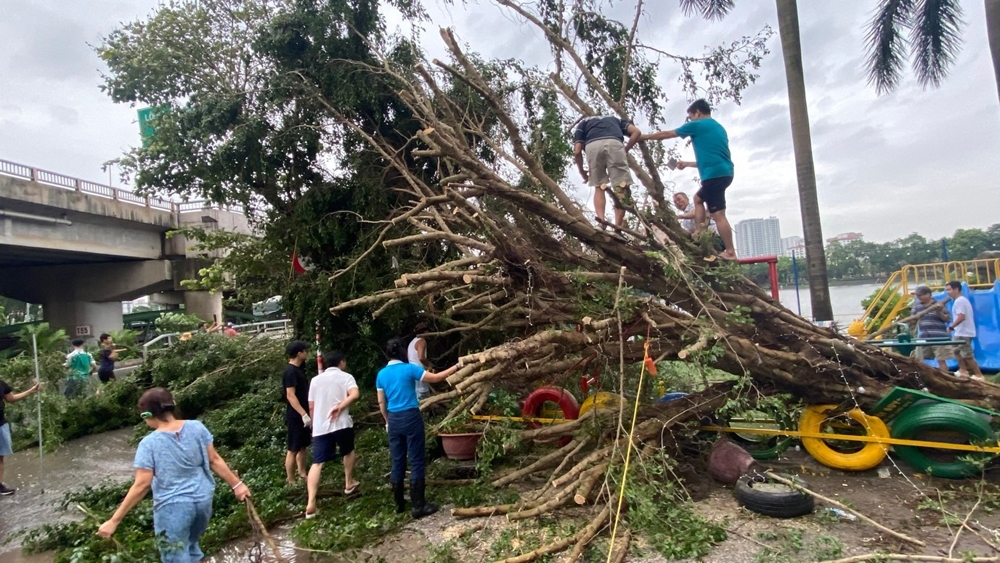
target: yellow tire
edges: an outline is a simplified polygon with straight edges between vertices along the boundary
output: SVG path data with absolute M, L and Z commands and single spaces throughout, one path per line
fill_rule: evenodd
M 856 451 L 840 451 L 831 446 L 827 440 L 816 438 L 801 438 L 802 445 L 819 463 L 832 468 L 850 471 L 863 471 L 878 466 L 887 455 L 888 445 L 872 442 L 850 442 L 850 444 L 861 444 Z M 844 415 L 848 417 L 860 434 L 889 439 L 890 433 L 885 424 L 880 418 L 864 414 L 861 410 L 856 408 Z M 815 405 L 807 407 L 800 418 L 799 431 L 806 433 L 823 433 L 829 417 L 827 413 L 837 408 L 837 405 Z M 837 433 L 847 433 L 841 429 L 835 429 Z
M 594 408 L 603 409 L 616 409 L 624 406 L 624 401 L 619 395 L 608 392 L 599 392 L 586 398 L 581 405 L 580 412 L 581 417 Z

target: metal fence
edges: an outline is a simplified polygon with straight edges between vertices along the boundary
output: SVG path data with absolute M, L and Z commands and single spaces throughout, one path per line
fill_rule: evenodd
M 245 211 L 242 205 L 220 206 L 207 201 L 176 202 L 159 198 L 140 196 L 131 191 L 68 176 L 0 159 L 0 174 L 67 189 L 86 194 L 100 197 L 148 208 L 179 213 L 195 212 L 205 209 L 218 209 L 243 214 Z
M 292 330 L 291 320 L 287 319 L 281 319 L 277 320 L 267 321 L 262 322 L 234 325 L 234 328 L 243 335 L 275 337 L 287 336 L 291 334 Z M 180 339 L 182 333 L 167 333 L 162 334 L 143 344 L 143 362 L 147 359 L 150 348 L 155 345 L 159 348 L 169 347 L 175 341 Z

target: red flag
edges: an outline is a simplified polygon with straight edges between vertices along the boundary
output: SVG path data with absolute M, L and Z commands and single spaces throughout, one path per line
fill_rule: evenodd
M 295 273 L 301 274 L 314 269 L 314 266 L 309 259 L 298 255 L 296 251 L 293 251 L 292 258 L 292 268 Z

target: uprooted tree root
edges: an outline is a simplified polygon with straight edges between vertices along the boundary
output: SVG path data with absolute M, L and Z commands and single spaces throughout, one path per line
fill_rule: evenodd
M 630 167 L 655 205 L 645 209 L 608 191 L 608 196 L 628 212 L 632 226 L 607 230 L 590 222 L 537 155 L 532 126 L 526 125 L 503 78 L 486 74 L 479 59 L 467 55 L 449 29 L 440 33 L 452 59 L 402 67 L 388 60 L 367 70 L 391 77 L 410 111 L 424 126 L 407 148 L 393 147 L 354 118 L 342 115 L 339 122 L 383 156 L 389 177 L 398 179 L 394 188 L 410 194 L 410 205 L 387 219 L 375 246 L 395 248 L 444 247 L 455 257 L 449 262 L 399 276 L 393 287 L 335 305 L 332 314 L 367 308 L 377 317 L 397 305 L 416 302 L 443 328 L 427 337 L 459 334 L 462 340 L 445 355 L 468 349 L 480 334 L 494 334 L 502 344 L 460 354 L 461 368 L 447 380 L 452 389 L 422 402 L 421 409 L 447 401 L 451 407 L 446 419 L 482 408 L 493 388 L 526 389 L 539 383 L 558 382 L 593 366 L 614 366 L 623 383 L 625 368 L 643 360 L 647 352 L 654 361 L 679 360 L 723 370 L 753 385 L 713 384 L 684 401 L 641 406 L 631 440 L 636 451 L 664 447 L 663 440 L 679 425 L 712 413 L 737 393 L 789 393 L 809 403 L 871 404 L 895 386 L 925 389 L 943 397 L 997 401 L 1000 388 L 975 382 L 959 382 L 914 360 L 890 354 L 811 323 L 794 314 L 686 234 L 667 207 L 652 148 L 639 143 L 639 160 L 629 157 Z M 523 561 L 571 548 L 572 561 L 613 516 L 610 499 L 617 493 L 603 486 L 606 473 L 630 444 L 621 430 L 604 441 L 580 438 L 493 483 L 502 486 L 556 467 L 544 487 L 519 503 L 454 510 L 455 517 L 502 515 L 511 520 L 535 517 L 572 504 L 597 503 L 604 506 L 579 533 L 506 561 Z M 596 115 L 596 103 L 627 119 L 625 97 L 611 94 L 563 32 L 544 23 L 539 15 L 509 0 L 497 0 L 546 35 L 559 62 L 556 73 L 532 76 L 532 88 L 561 96 L 562 106 L 577 114 Z M 522 432 L 525 440 L 573 435 L 586 419 Z M 430 178 L 414 171 L 413 159 L 431 161 L 438 172 Z M 625 528 L 617 552 L 623 558 L 631 534 Z M 398 225 L 410 225 L 411 234 L 391 239 Z M 322 91 L 303 76 L 304 87 Z M 350 272 L 351 266 L 333 274 L 334 278 Z

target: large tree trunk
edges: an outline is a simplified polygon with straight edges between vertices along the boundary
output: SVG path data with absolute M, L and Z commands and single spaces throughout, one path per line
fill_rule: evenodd
M 829 294 L 826 260 L 819 209 L 811 142 L 811 137 L 805 89 L 796 0 L 777 0 L 778 21 L 787 82 L 800 205 L 804 234 L 813 320 L 827 321 L 834 319 Z
M 1000 97 L 1000 0 L 984 0 L 985 5 L 987 34 L 991 54 L 998 93 L 998 97 Z

